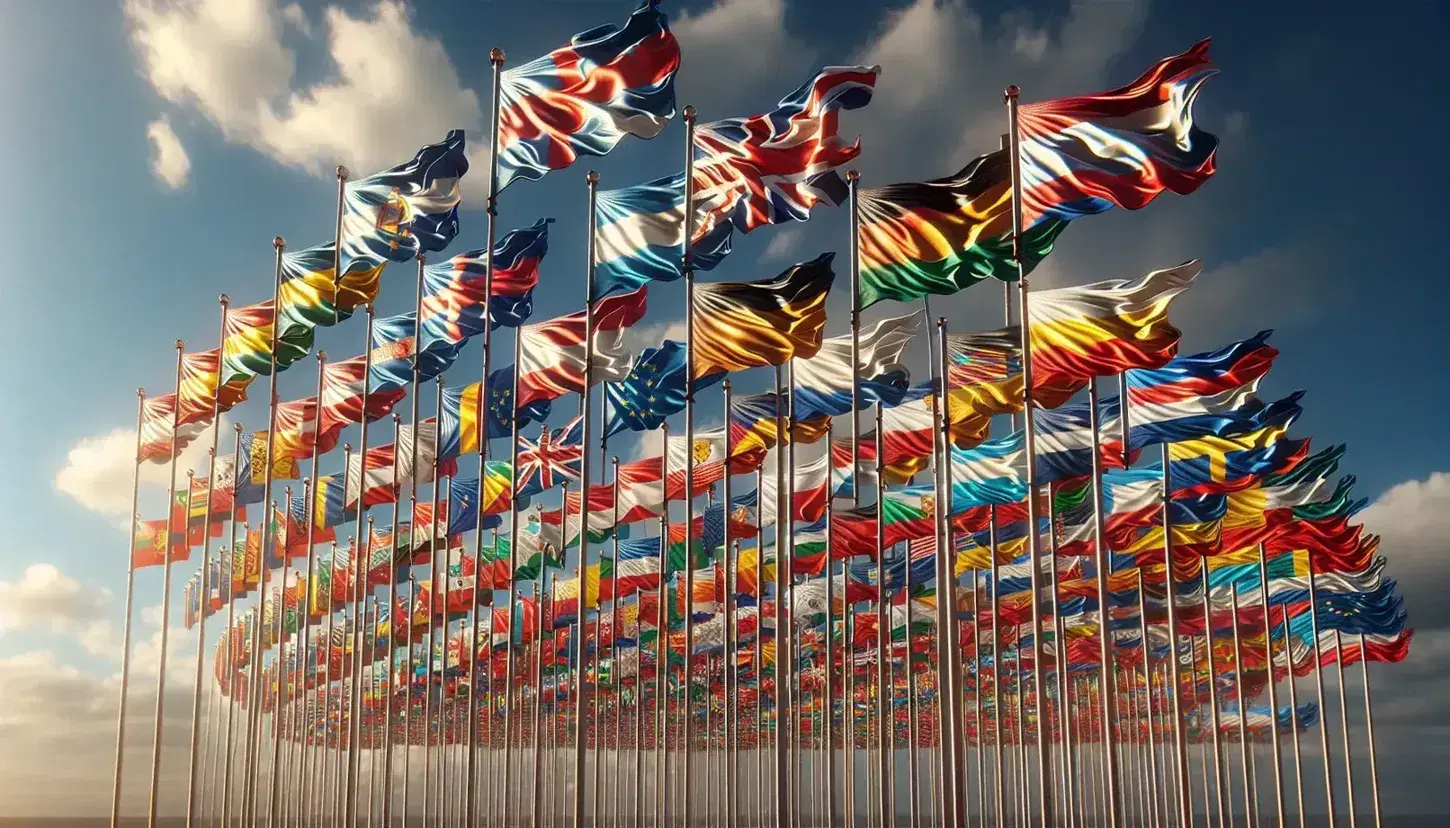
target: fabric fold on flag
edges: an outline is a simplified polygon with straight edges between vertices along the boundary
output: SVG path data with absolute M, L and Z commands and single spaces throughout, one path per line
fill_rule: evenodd
M 684 409 L 686 393 L 686 352 L 684 343 L 666 339 L 658 348 L 646 348 L 635 361 L 628 374 L 621 381 L 605 383 L 605 423 L 602 435 L 606 438 L 626 431 L 648 431 L 660 428 L 668 417 Z M 696 392 L 724 379 L 724 373 L 715 373 L 699 378 L 690 384 Z
M 457 209 L 461 201 L 460 180 L 469 167 L 465 152 L 465 137 L 462 130 L 451 130 L 442 142 L 423 146 L 412 160 L 376 174 L 346 183 L 343 200 L 342 249 L 345 270 L 351 270 L 354 260 L 363 260 L 371 264 L 409 261 L 420 253 L 443 250 L 458 233 Z
M 581 311 L 555 319 L 521 327 L 518 331 L 521 340 L 518 370 L 518 405 L 526 406 L 537 401 L 554 399 L 566 393 L 583 393 L 585 389 L 586 329 L 586 311 Z M 631 293 L 609 297 L 594 303 L 594 325 L 593 361 L 590 378 L 593 383 L 624 380 L 633 359 L 625 344 L 624 330 L 636 323 L 645 315 L 647 292 L 642 288 Z
M 852 400 L 853 376 L 859 377 L 860 389 L 857 397 L 861 410 L 880 402 L 887 407 L 901 404 L 909 388 L 911 375 L 903 362 L 904 351 L 912 339 L 919 335 L 924 313 L 915 312 L 904 316 L 884 319 L 858 335 L 859 353 L 858 374 L 853 374 L 851 360 L 851 337 L 847 335 L 825 339 L 814 356 L 795 360 L 792 365 L 794 384 L 794 417 L 805 420 L 850 413 Z
M 574 36 L 569 44 L 539 58 L 501 73 L 498 150 L 499 192 L 517 180 L 538 180 L 549 171 L 565 168 L 582 156 L 604 156 L 627 135 L 648 139 L 658 134 L 675 113 L 675 76 L 680 64 L 680 50 L 657 0 L 645 0 L 622 27 L 603 25 Z
M 444 262 L 424 266 L 419 331 L 420 349 L 427 353 L 438 347 L 451 348 L 482 332 L 486 323 L 492 328 L 520 326 L 532 313 L 532 291 L 537 284 L 541 262 L 548 250 L 548 226 L 554 219 L 544 218 L 529 228 L 512 231 L 496 244 L 494 251 L 494 271 L 490 286 L 491 294 L 486 293 L 488 262 L 488 249 L 473 250 L 455 256 Z
M 820 349 L 826 317 L 825 300 L 833 282 L 832 253 L 826 253 L 809 262 L 792 266 L 776 278 L 746 283 L 708 283 L 695 286 L 695 320 L 691 348 L 695 349 L 693 372 L 696 379 L 715 373 L 782 364 L 792 358 L 815 356 Z

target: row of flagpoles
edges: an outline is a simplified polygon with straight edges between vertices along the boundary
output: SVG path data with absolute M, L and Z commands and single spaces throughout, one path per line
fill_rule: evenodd
M 1273 356 L 1261 336 L 1213 353 L 1180 359 L 1167 308 L 1199 271 L 1195 262 L 1132 280 L 1029 293 L 1029 274 L 1071 219 L 1117 206 L 1138 209 L 1164 189 L 1187 194 L 1213 173 L 1213 138 L 1192 126 L 1191 103 L 1209 70 L 1204 43 L 1114 92 L 1023 107 L 1008 88 L 1006 145 L 950 178 L 865 191 L 833 172 L 857 154 L 834 135 L 837 113 L 869 102 L 875 68 L 829 67 L 767 115 L 701 125 L 685 107 L 685 174 L 606 194 L 591 171 L 585 311 L 525 327 L 549 222 L 496 238 L 499 190 L 612 148 L 625 134 L 653 138 L 673 114 L 678 49 L 653 1 L 621 28 L 595 30 L 509 74 L 495 49 L 487 246 L 430 268 L 424 259 L 456 236 L 464 138 L 456 132 L 409 163 L 355 182 L 339 167 L 335 242 L 292 253 L 276 238 L 273 300 L 235 310 L 224 295 L 219 348 L 191 355 L 177 342 L 175 393 L 139 400 L 137 462 L 169 463 L 168 517 L 137 524 L 131 540 L 112 822 L 120 817 L 135 569 L 163 566 L 162 617 L 149 818 L 157 821 L 172 563 L 203 549 L 185 604 L 198 641 L 186 819 L 340 825 L 413 818 L 409 794 L 422 796 L 425 823 L 719 824 L 917 824 L 1190 825 L 1197 814 L 1233 818 L 1233 739 L 1245 819 L 1260 819 L 1258 759 L 1268 741 L 1277 825 L 1307 811 L 1300 735 L 1317 723 L 1330 821 L 1338 808 L 1321 668 L 1338 663 L 1347 815 L 1356 820 L 1345 665 L 1404 659 L 1409 640 L 1403 612 L 1342 487 L 1324 495 L 1339 458 L 1283 436 L 1298 412 L 1297 396 L 1263 405 L 1254 393 Z M 819 201 L 850 205 L 851 333 L 823 343 L 830 254 L 758 283 L 695 283 L 729 251 L 729 234 L 806 216 Z M 862 331 L 861 312 L 879 299 L 925 302 L 991 276 L 1009 282 L 1003 331 L 952 338 L 943 319 L 929 332 L 933 382 L 913 390 L 898 358 L 931 309 Z M 179 450 L 241 400 L 259 375 L 269 376 L 267 431 L 235 434 L 229 463 L 214 427 L 206 479 L 176 492 Z M 281 404 L 276 376 L 360 306 L 368 317 L 363 355 L 334 364 L 319 350 L 316 396 Z M 643 317 L 648 281 L 683 280 L 686 339 L 635 357 L 622 350 L 622 332 Z M 775 392 L 738 399 L 724 379 L 724 433 L 697 433 L 697 391 L 734 371 L 774 367 Z M 387 263 L 417 262 L 415 312 L 377 321 L 370 306 Z M 605 462 L 615 426 L 665 434 L 658 457 Z M 579 418 L 533 442 L 520 430 L 565 394 L 579 393 Z M 483 340 L 480 381 L 456 391 L 441 376 L 474 334 Z M 825 437 L 824 486 L 801 489 L 797 448 Z M 204 693 L 206 617 L 226 609 L 226 629 L 212 656 L 221 698 Z M 350 423 L 360 427 L 337 475 L 320 475 L 319 462 Z M 1374 819 L 1380 812 L 1367 671 L 1363 679 Z M 492 330 L 515 327 L 512 367 L 495 369 Z M 526 501 L 564 483 L 562 509 L 525 517 Z M 371 447 L 369 423 L 392 415 L 395 442 Z M 300 478 L 296 461 L 310 460 L 309 478 L 274 502 L 274 481 Z M 457 455 L 479 453 L 477 481 L 456 479 Z M 1313 673 L 1317 703 L 1300 705 L 1295 675 Z M 1282 771 L 1281 734 L 1293 748 L 1294 803 Z M 683 413 L 683 451 L 673 452 L 665 418 Z M 434 378 L 435 418 L 420 420 L 421 388 Z M 658 539 L 626 537 L 628 523 L 657 520 Z M 1161 465 L 1134 468 L 1139 448 L 1162 445 Z M 1189 762 L 1196 743 L 1203 773 L 1199 812 Z M 1097 378 L 1118 377 L 1118 399 L 1099 400 Z M 253 530 L 240 509 L 260 502 L 267 511 Z M 488 456 L 495 437 L 509 439 L 508 463 Z M 834 440 L 832 418 L 848 414 L 849 440 Z M 1012 417 L 1010 433 L 990 438 L 992 418 Z M 338 548 L 336 528 L 352 523 L 351 551 Z M 685 501 L 683 525 L 670 524 L 669 501 Z M 754 492 L 733 493 L 735 476 L 754 476 Z M 575 577 L 557 576 L 575 542 Z M 371 507 L 392 504 L 385 534 Z M 409 416 L 392 413 L 412 385 Z M 422 746 L 422 790 L 410 770 Z

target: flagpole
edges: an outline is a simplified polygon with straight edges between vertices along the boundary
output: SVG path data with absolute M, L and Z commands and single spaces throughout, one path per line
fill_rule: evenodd
M 1000 601 L 1001 597 L 998 558 L 998 530 L 997 509 L 995 505 L 989 505 L 989 569 L 992 609 L 991 614 L 993 710 L 992 721 L 994 749 L 994 807 L 997 828 L 1004 828 L 1006 803 L 1005 795 L 1004 754 L 1002 737 L 1003 699 L 1003 668 Z
M 443 550 L 441 576 L 436 531 L 439 506 L 440 479 L 437 469 L 439 424 L 435 413 L 432 452 L 432 496 L 430 518 L 426 537 L 430 561 L 430 615 L 436 607 L 440 618 L 436 625 L 431 618 L 429 626 L 425 704 L 425 720 L 432 721 L 428 711 L 432 698 L 432 685 L 437 666 L 435 629 L 441 635 L 444 654 L 443 669 L 446 673 L 448 625 L 447 599 L 448 595 L 448 549 Z M 437 785 L 431 785 L 432 756 L 431 731 L 425 751 L 424 789 L 425 815 L 428 802 L 436 794 L 433 813 L 435 824 L 443 819 L 446 747 L 446 696 L 443 675 L 440 671 L 438 710 L 439 732 Z M 441 374 L 435 378 L 435 412 L 441 411 L 444 378 Z M 412 451 L 416 457 L 421 425 L 415 420 Z M 420 522 L 414 513 L 411 522 L 411 535 L 416 539 Z M 411 475 L 415 481 L 419 474 L 415 460 Z M 394 540 L 394 548 L 389 554 L 390 568 L 397 546 Z M 409 562 L 417 548 L 416 543 L 409 551 Z
M 754 711 L 755 751 L 755 796 L 752 803 L 752 809 L 764 826 L 766 813 L 765 798 L 763 715 L 764 677 L 763 644 L 765 619 L 764 546 L 764 527 L 762 521 L 757 527 L 755 567 L 756 615 L 756 631 L 752 656 L 756 687 Z M 763 501 L 764 463 L 756 471 L 756 488 L 758 509 Z
M 724 506 L 722 547 L 724 584 L 722 609 L 725 641 L 722 663 L 722 688 L 724 696 L 725 806 L 723 823 L 726 828 L 739 828 L 739 771 L 737 750 L 739 705 L 736 696 L 738 689 L 734 650 L 738 647 L 737 608 L 734 596 L 738 587 L 738 540 L 731 537 L 732 488 L 731 481 L 733 470 L 731 466 L 734 450 L 731 425 L 732 405 L 732 385 L 727 377 L 722 383 L 724 406 L 725 453 L 722 492 Z
M 1230 605 L 1235 663 L 1235 677 L 1234 688 L 1239 715 L 1238 730 L 1240 759 L 1243 772 L 1243 790 L 1246 820 L 1251 827 L 1256 823 L 1255 793 L 1253 780 L 1250 771 L 1247 720 L 1248 713 L 1243 690 L 1244 672 L 1242 647 L 1238 621 L 1239 601 L 1237 581 L 1233 581 L 1231 589 L 1231 601 Z M 1208 590 L 1207 577 L 1207 567 L 1205 562 L 1204 569 L 1206 595 Z M 1271 720 L 1277 716 L 1277 711 L 1271 711 Z M 1267 593 L 1265 599 L 1267 608 Z
M 1153 826 L 1162 826 L 1158 782 L 1158 764 L 1155 723 L 1153 708 L 1152 673 L 1150 658 L 1149 629 L 1146 616 L 1146 596 L 1143 569 L 1139 567 L 1135 569 L 1139 599 L 1139 630 L 1143 659 L 1144 679 L 1147 692 L 1147 734 L 1148 764 L 1151 771 L 1151 781 L 1149 785 L 1149 817 Z M 1063 651 L 1063 637 L 1058 635 L 1059 658 L 1063 660 L 1060 668 L 1065 672 L 1066 655 Z M 1072 782 L 1071 777 L 1067 777 L 1068 789 L 1071 792 Z M 1065 748 L 1070 753 L 1070 740 Z M 1065 726 L 1063 735 L 1068 738 Z M 1070 817 L 1070 794 L 1068 809 Z
M 404 707 L 404 758 L 402 796 L 403 824 L 406 828 L 410 820 L 411 759 L 413 742 L 412 696 L 414 669 L 413 613 L 417 603 L 418 589 L 414 573 L 411 567 L 408 569 L 409 591 L 407 603 L 406 638 L 407 663 L 406 668 Z M 393 417 L 396 431 L 399 416 L 395 413 Z
M 789 620 L 785 635 L 778 640 L 777 665 L 784 665 L 786 678 L 781 722 L 785 740 L 781 743 L 777 754 L 778 770 L 785 773 L 796 771 L 783 787 L 782 802 L 786 803 L 792 818 L 791 823 L 799 828 L 797 808 L 803 809 L 804 803 L 797 803 L 801 781 L 799 773 L 802 763 L 802 752 L 796 744 L 800 731 L 800 715 L 797 697 L 805 695 L 799 688 L 800 679 L 796 646 L 800 632 L 795 616 L 794 530 L 795 436 L 796 417 L 794 371 L 793 359 L 786 362 L 786 385 L 789 401 L 785 414 L 785 431 L 779 437 L 788 465 L 788 475 L 776 489 L 782 505 L 777 511 L 777 528 L 781 542 L 777 544 L 778 578 L 784 576 L 785 598 L 783 604 Z M 783 728 L 788 721 L 789 731 Z
M 890 776 L 891 731 L 889 717 L 890 711 L 889 662 L 890 619 L 888 607 L 886 573 L 884 565 L 885 548 L 884 539 L 884 428 L 880 401 L 875 405 L 875 470 L 876 474 L 875 491 L 876 518 L 875 525 L 876 584 L 877 588 L 876 613 L 877 638 L 876 657 L 876 690 L 877 762 L 879 825 L 888 828 L 894 824 L 893 781 Z
M 1365 635 L 1361 632 L 1358 637 L 1363 674 L 1363 678 L 1367 739 L 1369 748 L 1369 763 L 1374 824 L 1375 828 L 1381 828 L 1381 812 L 1378 771 L 1374 732 L 1373 709 L 1371 695 L 1368 654 L 1366 649 Z M 1297 710 L 1290 716 L 1297 730 Z M 1289 673 L 1292 677 L 1292 663 Z
M 111 828 L 118 828 L 120 819 L 120 804 L 125 745 L 126 706 L 128 698 L 135 567 L 133 559 L 137 532 L 138 516 L 137 512 L 141 464 L 142 428 L 144 421 L 146 394 L 145 389 L 138 388 L 136 393 L 137 401 L 137 419 L 135 447 L 132 456 L 134 465 L 131 499 L 129 544 L 126 556 L 126 591 L 122 640 L 122 658 L 116 735 L 116 745 L 110 822 Z
M 1177 596 L 1172 533 L 1171 506 L 1172 499 L 1171 478 L 1171 455 L 1169 443 L 1161 446 L 1162 484 L 1160 495 L 1161 518 L 1163 530 L 1167 624 L 1169 628 L 1172 730 L 1174 742 L 1173 760 L 1175 768 L 1177 790 L 1181 792 L 1178 805 L 1180 825 L 1189 826 L 1193 825 L 1193 808 L 1188 769 L 1188 750 L 1182 701 L 1182 673 L 1178 655 L 1179 635 Z M 1194 671 L 1196 677 L 1196 660 L 1190 644 L 1190 657 L 1194 659 Z M 1124 413 L 1127 409 L 1124 404 L 1119 407 Z M 1197 692 L 1195 687 L 1194 696 L 1196 701 Z M 1128 445 L 1125 441 L 1124 452 Z
M 1203 580 L 1201 601 L 1204 614 L 1207 666 L 1209 690 L 1210 719 L 1212 730 L 1213 767 L 1215 779 L 1214 783 L 1216 802 L 1220 824 L 1224 824 L 1229 805 L 1226 796 L 1226 783 L 1221 741 L 1219 704 L 1216 682 L 1216 669 L 1213 645 L 1213 628 L 1212 609 L 1208 592 L 1207 574 L 1205 570 Z M 1169 578 L 1173 574 L 1169 565 Z
M 656 618 L 657 636 L 655 652 L 655 700 L 656 802 L 657 828 L 668 828 L 668 801 L 665 776 L 668 768 L 668 746 L 667 741 L 668 713 L 667 705 L 668 627 L 667 586 L 669 525 L 669 463 L 668 422 L 663 422 L 660 429 L 662 450 L 661 461 L 663 500 L 659 531 L 659 553 Z
M 388 604 L 390 619 L 387 653 L 386 709 L 384 715 L 384 778 L 381 807 L 384 826 L 392 827 L 392 798 L 395 786 L 393 771 L 393 711 L 396 692 L 393 667 L 400 621 L 404 630 L 411 630 L 411 612 L 406 613 L 400 620 L 397 614 L 397 595 L 398 577 L 396 560 L 391 560 L 388 576 L 389 583 Z M 399 522 L 399 488 L 395 473 L 392 487 L 392 505 L 389 537 L 394 549 L 391 556 L 396 555 Z M 411 691 L 411 663 L 405 680 L 404 713 L 405 720 Z M 371 342 L 373 320 L 371 306 L 369 306 L 368 338 Z M 363 415 L 366 418 L 366 404 L 364 400 Z M 408 740 L 405 734 L 405 751 Z
M 1026 481 L 1028 493 L 1028 506 L 1031 609 L 1034 647 L 1040 651 L 1043 631 L 1039 597 L 1040 589 L 1040 544 L 1037 529 L 1037 512 L 1035 456 L 1035 430 L 1032 399 L 1033 380 L 1028 303 L 1029 286 L 1022 253 L 1023 216 L 1020 159 L 1019 88 L 1013 84 L 1004 91 L 1010 127 L 1010 154 L 1013 185 L 1012 209 L 1014 258 L 1016 262 L 1019 294 L 1019 312 L 1022 341 L 1024 436 L 1027 461 Z M 1048 828 L 1053 824 L 1049 787 L 1051 780 L 1049 756 L 1051 747 L 1039 726 L 1039 742 L 1036 763 L 1041 827 Z M 1043 722 L 1044 688 L 1042 658 L 1034 658 L 1033 682 L 1035 695 L 1034 710 L 1039 723 Z M 1115 799 L 1109 806 L 1109 825 L 1117 826 Z M 1028 787 L 1024 773 L 1024 789 Z
M 622 712 L 623 702 L 619 639 L 620 633 L 620 600 L 618 578 L 620 564 L 618 514 L 619 483 L 618 472 L 619 458 L 615 455 L 611 460 L 612 500 L 613 508 L 612 523 L 613 527 L 611 585 L 610 591 L 611 599 L 610 685 L 613 692 L 613 704 L 614 722 L 613 729 L 615 765 L 612 775 L 613 779 L 612 801 L 610 810 L 614 828 L 618 828 L 620 809 L 620 799 L 624 776 L 623 769 Z M 607 436 L 601 436 L 601 463 L 607 451 Z M 598 785 L 598 759 L 596 765 L 596 792 Z M 607 427 L 601 416 L 601 431 Z
M 1328 721 L 1324 711 L 1326 711 L 1318 614 L 1318 603 L 1313 560 L 1309 564 L 1308 578 L 1311 630 L 1314 642 L 1313 649 L 1314 671 L 1321 718 L 1320 737 L 1326 787 L 1326 801 L 1328 808 L 1328 827 L 1334 828 L 1336 822 L 1335 801 L 1332 773 L 1332 764 L 1329 744 Z
M 588 192 L 586 253 L 585 306 L 585 363 L 583 369 L 584 385 L 580 410 L 582 429 L 580 460 L 580 525 L 578 558 L 580 571 L 578 624 L 579 634 L 575 688 L 576 718 L 572 828 L 583 828 L 585 820 L 585 807 L 587 752 L 586 716 L 589 710 L 589 686 L 584 677 L 586 662 L 584 631 L 588 600 L 588 584 L 589 512 L 591 420 L 590 402 L 593 373 L 595 320 L 594 313 L 595 260 L 598 172 L 591 170 L 585 175 Z M 602 752 L 596 736 L 595 757 L 596 768 L 595 795 L 597 804 L 597 768 Z M 597 668 L 599 643 L 597 640 L 595 664 Z M 597 828 L 598 816 L 596 808 L 593 818 Z M 564 542 L 567 546 L 567 519 Z
M 1277 723 L 1278 700 L 1277 679 L 1275 672 L 1269 596 L 1269 583 L 1267 571 L 1265 543 L 1259 542 L 1257 549 L 1257 562 L 1264 619 L 1263 623 L 1266 646 L 1268 696 L 1273 722 L 1270 730 L 1273 759 L 1276 821 L 1279 828 L 1285 828 L 1284 787 L 1281 762 L 1280 740 Z M 1293 670 L 1290 662 L 1289 675 L 1292 683 Z M 1291 662 L 1293 654 L 1288 654 Z M 1286 654 L 1288 649 L 1286 640 Z
M 227 699 L 225 754 L 222 763 L 222 775 L 223 787 L 220 804 L 221 828 L 229 828 L 231 797 L 233 786 L 232 772 L 234 724 L 235 700 L 235 657 L 237 651 L 235 605 L 241 596 L 232 589 L 236 583 L 235 563 L 236 557 L 236 493 L 240 483 L 240 439 L 243 425 L 235 423 L 234 430 L 233 473 L 233 509 L 229 526 L 230 532 L 229 594 L 227 630 L 227 663 L 228 685 L 231 690 Z M 243 545 L 243 569 L 241 580 L 244 590 L 247 572 L 244 538 Z
M 951 825 L 965 824 L 965 809 L 961 778 L 964 762 L 957 752 L 964 749 L 959 730 L 961 722 L 958 712 L 960 687 L 958 664 L 960 657 L 955 634 L 956 580 L 954 554 L 950 534 L 950 517 L 952 510 L 949 392 L 947 357 L 948 342 L 945 316 L 937 320 L 937 347 L 934 357 L 937 386 L 934 443 L 937 497 L 935 536 L 936 552 L 935 570 L 939 589 L 937 607 L 938 751 L 943 776 L 937 796 L 943 821 Z M 926 311 L 930 323 L 929 306 Z
M 201 565 L 203 576 L 202 600 L 198 621 L 197 643 L 198 653 L 193 692 L 192 721 L 186 824 L 188 828 L 193 826 L 197 808 L 197 789 L 196 784 L 198 733 L 200 717 L 202 680 L 204 666 L 206 585 L 210 560 L 210 533 L 213 493 L 215 488 L 216 454 L 219 443 L 219 401 L 221 377 L 221 354 L 225 344 L 225 333 L 229 299 L 225 293 L 218 298 L 221 311 L 219 334 L 217 393 L 213 395 L 211 418 L 212 443 L 208 455 L 208 489 L 203 531 L 203 555 Z M 190 510 L 189 504 L 183 525 L 183 531 L 189 531 Z M 180 406 L 179 384 L 178 383 L 177 412 Z M 174 504 L 167 503 L 168 510 L 174 508 Z
M 827 484 L 825 508 L 825 540 L 826 614 L 824 646 L 823 730 L 825 790 L 825 828 L 837 828 L 836 809 L 837 789 L 836 785 L 835 720 L 836 675 L 834 637 L 835 567 L 832 548 L 833 540 L 832 526 L 834 493 L 833 456 L 833 418 L 827 418 L 826 430 Z M 848 715 L 843 704 L 843 716 Z M 853 490 L 856 484 L 853 471 Z M 733 822 L 730 828 L 739 828 Z
M 522 330 L 517 328 L 514 333 L 512 387 L 508 403 L 511 423 L 509 517 L 510 539 L 507 596 L 505 655 L 505 678 L 503 692 L 503 739 L 502 752 L 503 777 L 500 789 L 502 825 L 510 826 L 510 801 L 508 795 L 512 769 L 510 747 L 512 732 L 512 690 L 514 675 L 513 633 L 516 616 L 517 588 L 515 579 L 518 566 L 518 477 L 517 473 L 519 432 L 518 411 L 518 396 L 519 390 L 518 367 Z M 480 392 L 481 396 L 487 392 L 486 381 Z M 480 501 L 482 497 L 483 479 L 480 477 Z M 481 514 L 483 507 L 481 501 L 478 508 Z

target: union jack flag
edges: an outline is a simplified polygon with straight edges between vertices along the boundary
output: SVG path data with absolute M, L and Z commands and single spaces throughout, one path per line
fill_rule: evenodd
M 580 469 L 583 451 L 583 419 L 577 417 L 563 427 L 551 433 L 547 428 L 543 429 L 537 444 L 520 435 L 518 459 L 518 494 L 522 496 L 540 493 L 547 489 L 581 479 Z
M 880 67 L 825 67 L 816 77 L 780 101 L 774 112 L 706 124 L 696 128 L 693 184 L 699 235 L 704 235 L 724 221 L 730 222 L 742 232 L 788 220 L 806 221 L 813 206 L 824 199 L 837 207 L 846 200 L 847 186 L 834 169 L 859 156 L 860 142 L 845 143 L 838 135 L 838 112 L 862 108 L 870 101 Z

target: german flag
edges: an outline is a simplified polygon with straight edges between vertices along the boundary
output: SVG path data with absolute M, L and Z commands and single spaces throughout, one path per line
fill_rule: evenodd
M 833 282 L 832 253 L 825 253 L 811 261 L 793 266 L 774 279 L 744 283 L 710 283 L 694 287 L 693 378 L 697 380 L 710 374 L 783 364 L 793 357 L 812 357 L 819 351 L 826 319 L 825 301 Z
M 1016 281 L 1017 270 L 1012 248 L 1010 155 L 1004 149 L 973 160 L 955 175 L 929 181 L 902 183 L 861 191 L 858 200 L 861 305 L 865 307 L 882 300 L 911 301 L 926 295 L 949 295 L 987 278 Z M 1023 236 L 1024 269 L 1029 273 L 1052 249 L 1057 237 L 1066 226 L 1066 221 L 1048 220 L 1031 227 Z

